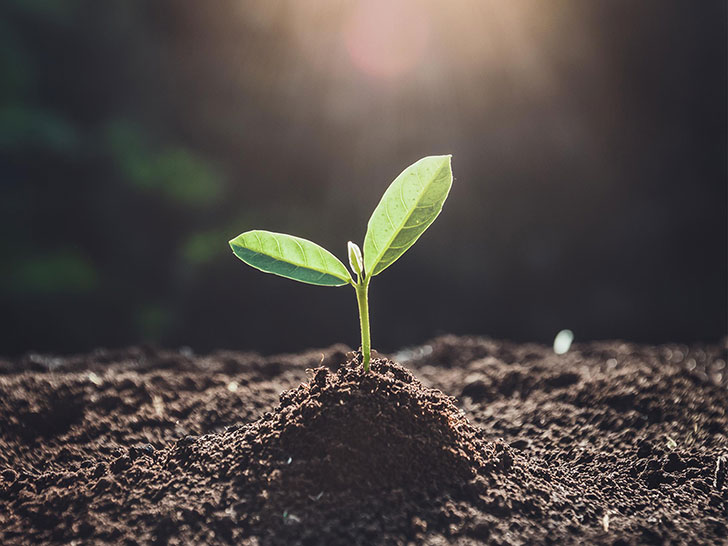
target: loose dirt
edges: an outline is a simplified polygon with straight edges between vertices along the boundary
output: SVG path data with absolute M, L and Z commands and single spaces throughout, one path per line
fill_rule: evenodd
M 251 353 L 218 352 L 210 355 L 137 348 L 66 357 L 30 354 L 16 361 L 0 361 L 0 543 L 227 544 L 524 544 L 528 543 L 603 544 L 728 543 L 728 378 L 726 346 L 641 346 L 618 342 L 579 344 L 563 356 L 539 345 L 518 345 L 479 338 L 444 336 L 420 347 L 374 359 L 371 373 L 363 374 L 358 355 L 341 346 L 299 354 L 264 357 Z

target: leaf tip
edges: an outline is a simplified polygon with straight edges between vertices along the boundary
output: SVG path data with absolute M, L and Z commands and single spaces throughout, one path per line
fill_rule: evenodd
M 235 248 L 238 247 L 242 246 L 241 244 L 241 240 L 245 234 L 246 233 L 242 233 L 231 239 L 228 243 L 231 249 L 235 252 Z
M 443 154 L 441 155 L 437 155 L 429 156 L 423 159 L 438 161 L 450 171 L 451 174 L 452 170 L 452 154 Z

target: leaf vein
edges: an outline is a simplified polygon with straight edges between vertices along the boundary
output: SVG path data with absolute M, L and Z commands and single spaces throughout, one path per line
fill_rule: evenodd
M 262 251 L 263 249 L 263 245 L 261 240 L 259 236 L 256 232 L 252 232 L 255 237 L 258 243 L 258 247 L 259 251 Z
M 407 209 L 403 195 L 403 192 L 404 184 L 401 184 L 400 186 L 400 190 L 399 195 L 401 203 L 403 207 L 403 210 L 406 211 Z
M 296 238 L 292 239 L 296 244 L 301 252 L 302 256 L 303 256 L 304 266 L 308 267 L 308 258 L 304 249 L 298 240 L 297 242 Z
M 395 225 L 391 219 L 389 212 L 389 201 L 387 201 L 384 208 L 387 219 L 392 229 L 396 231 Z

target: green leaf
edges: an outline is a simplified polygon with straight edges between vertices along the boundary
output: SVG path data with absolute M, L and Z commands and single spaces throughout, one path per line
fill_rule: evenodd
M 395 179 L 386 191 L 369 220 L 364 243 L 364 257 L 366 276 L 371 277 L 380 273 L 390 265 L 412 246 L 439 214 L 452 186 L 451 155 L 425 157 L 407 168 Z
M 247 264 L 262 271 L 310 284 L 325 286 L 341 286 L 349 283 L 352 279 L 346 267 L 331 253 L 320 246 L 308 240 L 288 235 L 260 230 L 254 230 L 243 233 L 230 241 L 230 245 L 235 255 Z

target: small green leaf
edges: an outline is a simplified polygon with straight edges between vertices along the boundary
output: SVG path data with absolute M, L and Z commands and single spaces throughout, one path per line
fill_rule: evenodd
M 247 264 L 262 271 L 306 283 L 324 286 L 340 286 L 350 283 L 352 279 L 347 269 L 333 254 L 311 241 L 289 235 L 259 230 L 252 230 L 244 233 L 231 240 L 229 243 L 235 255 Z
M 362 276 L 364 268 L 361 250 L 357 244 L 350 241 L 347 243 L 349 263 L 352 270 L 360 277 Z
M 451 155 L 425 157 L 407 168 L 396 178 L 385 192 L 369 221 L 364 243 L 364 258 L 366 274 L 369 278 L 378 274 L 389 266 L 413 245 L 439 214 L 452 186 Z

